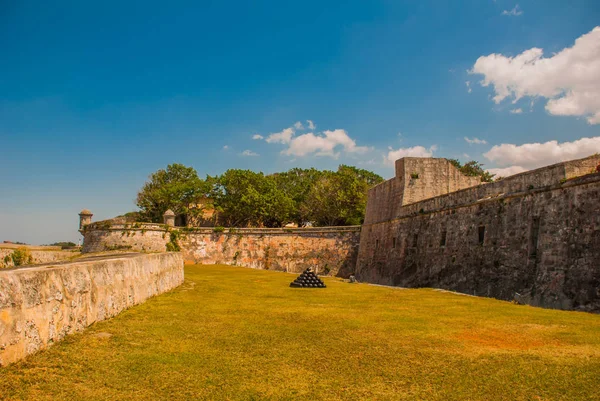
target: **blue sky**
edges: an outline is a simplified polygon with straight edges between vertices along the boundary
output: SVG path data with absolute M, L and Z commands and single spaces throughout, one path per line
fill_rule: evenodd
M 87 207 L 98 221 L 135 209 L 134 197 L 150 173 L 173 162 L 194 166 L 201 176 L 219 174 L 229 168 L 245 168 L 269 173 L 296 167 L 336 168 L 341 162 L 370 169 L 388 178 L 394 174 L 390 161 L 405 154 L 479 160 L 488 168 L 503 168 L 504 173 L 520 171 L 600 150 L 600 51 L 600 3 L 595 0 L 552 1 L 538 0 L 279 2 L 152 2 L 0 1 L 0 239 L 38 244 L 77 238 L 78 211 Z

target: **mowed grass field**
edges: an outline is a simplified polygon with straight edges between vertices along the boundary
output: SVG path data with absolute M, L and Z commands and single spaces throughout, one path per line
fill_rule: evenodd
M 600 400 L 600 315 L 548 310 L 427 289 L 408 290 L 342 282 L 334 278 L 325 278 L 327 289 L 294 289 L 287 287 L 295 276 L 289 274 L 218 265 L 214 266 L 186 266 L 185 285 L 135 307 L 108 321 L 96 323 L 81 334 L 72 335 L 49 349 L 0 370 L 0 399 L 17 400 L 471 400 Z

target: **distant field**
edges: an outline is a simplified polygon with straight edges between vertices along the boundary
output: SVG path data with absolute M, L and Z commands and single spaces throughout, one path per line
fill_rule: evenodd
M 95 324 L 85 331 L 23 361 L 0 370 L 0 399 L 29 400 L 281 400 L 596 400 L 600 399 L 600 316 L 584 313 L 547 310 L 426 289 L 408 290 L 347 283 L 325 278 L 327 289 L 293 289 L 288 287 L 294 275 L 219 265 L 215 266 L 186 266 L 186 281 L 180 288 L 135 307 L 110 320 Z

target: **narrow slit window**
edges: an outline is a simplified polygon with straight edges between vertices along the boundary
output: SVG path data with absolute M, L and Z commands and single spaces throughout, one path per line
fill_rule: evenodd
M 530 225 L 529 251 L 529 258 L 536 258 L 537 254 L 538 242 L 539 231 L 540 225 L 540 217 L 534 217 L 531 222 Z
M 441 247 L 445 247 L 446 246 L 446 242 L 447 232 L 443 230 L 440 241 L 440 245 Z
M 379 247 L 379 239 L 376 239 L 375 244 L 375 248 L 378 249 Z
M 414 234 L 413 239 L 413 247 L 415 247 L 416 248 L 418 244 L 418 234 Z
M 485 226 L 479 226 L 478 231 L 478 237 L 479 245 L 483 245 L 484 244 L 485 236 Z
M 392 240 L 392 248 L 396 248 L 396 237 L 393 237 Z

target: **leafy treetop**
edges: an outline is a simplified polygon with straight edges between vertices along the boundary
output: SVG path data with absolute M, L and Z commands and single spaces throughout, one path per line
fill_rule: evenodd
M 480 177 L 482 182 L 490 182 L 494 181 L 495 174 L 492 174 L 487 171 L 483 169 L 483 164 L 473 160 L 468 162 L 463 165 L 459 160 L 455 159 L 447 159 L 451 163 L 465 175 L 467 176 Z

